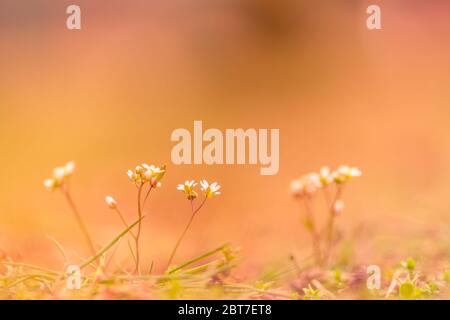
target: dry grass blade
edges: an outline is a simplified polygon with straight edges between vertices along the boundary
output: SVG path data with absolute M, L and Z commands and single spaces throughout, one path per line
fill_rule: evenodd
M 61 245 L 57 240 L 50 236 L 47 236 L 48 239 L 53 242 L 63 257 L 65 265 L 66 264 L 68 264 L 68 260 L 67 255 L 64 249 Z
M 21 267 L 34 270 L 39 271 L 50 274 L 54 275 L 58 275 L 61 273 L 60 272 L 46 268 L 41 267 L 30 264 L 23 263 L 17 262 L 0 261 L 0 265 L 6 265 L 14 267 Z

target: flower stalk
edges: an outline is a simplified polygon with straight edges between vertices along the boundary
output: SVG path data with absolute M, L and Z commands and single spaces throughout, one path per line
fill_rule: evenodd
M 138 190 L 137 195 L 137 206 L 138 220 L 137 231 L 135 235 L 133 234 L 135 245 L 134 259 L 135 261 L 135 268 L 134 272 L 139 275 L 141 274 L 141 268 L 140 263 L 141 259 L 140 250 L 140 241 L 142 226 L 143 209 L 146 202 L 149 196 L 151 191 L 155 188 L 161 188 L 161 180 L 165 173 L 165 165 L 160 168 L 153 165 L 148 165 L 144 163 L 144 164 L 136 166 L 134 170 L 128 170 L 127 174 L 130 179 L 136 186 Z M 149 187 L 144 199 L 142 199 L 142 193 L 145 185 L 148 185 Z
M 205 196 L 199 206 L 195 209 L 194 202 L 198 198 L 198 193 L 194 189 L 197 184 L 194 180 L 188 180 L 183 184 L 178 184 L 177 189 L 185 194 L 190 202 L 191 210 L 191 215 L 189 220 L 186 226 L 177 241 L 172 251 L 167 264 L 166 269 L 169 269 L 177 251 L 181 243 L 188 231 L 193 222 L 196 215 L 204 205 L 208 199 L 221 194 L 219 190 L 220 190 L 221 186 L 216 182 L 210 184 L 205 180 L 200 180 L 201 190 Z
M 291 182 L 291 191 L 296 200 L 304 203 L 305 209 L 305 227 L 311 235 L 314 255 L 316 264 L 320 266 L 327 264 L 334 242 L 334 232 L 335 218 L 343 211 L 344 203 L 342 200 L 342 191 L 345 183 L 355 177 L 361 176 L 361 172 L 358 168 L 346 166 L 340 166 L 336 171 L 330 172 L 328 167 L 322 167 L 319 173 L 311 173 L 304 176 Z M 318 232 L 314 222 L 315 216 L 312 207 L 312 202 L 319 189 L 323 190 L 326 205 L 328 213 L 327 223 L 323 235 Z M 334 184 L 335 193 L 333 198 L 330 193 L 330 188 Z
M 62 192 L 72 212 L 87 243 L 92 254 L 95 255 L 96 253 L 95 247 L 88 231 L 85 225 L 77 207 L 70 193 L 69 188 L 69 181 L 75 169 L 75 164 L 73 161 L 69 161 L 66 165 L 57 167 L 53 170 L 53 174 L 51 178 L 44 180 L 44 185 L 49 191 L 59 190 Z
M 96 253 L 95 247 L 93 243 L 92 239 L 80 214 L 75 203 L 74 202 L 68 189 L 67 187 L 67 189 L 63 187 L 61 190 L 74 215 L 76 220 L 83 235 L 88 245 L 89 249 L 91 252 L 91 254 L 95 255 Z

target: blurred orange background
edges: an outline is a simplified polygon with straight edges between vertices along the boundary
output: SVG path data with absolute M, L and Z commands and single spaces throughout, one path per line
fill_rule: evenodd
M 62 195 L 45 191 L 42 182 L 55 167 L 73 159 L 78 165 L 72 181 L 73 195 L 95 240 L 100 244 L 107 244 L 122 228 L 118 217 L 105 206 L 104 197 L 109 194 L 115 197 L 129 222 L 136 217 L 136 191 L 126 176 L 126 170 L 142 162 L 168 165 L 162 189 L 152 194 L 144 226 L 144 263 L 155 260 L 155 268 L 161 271 L 176 240 L 189 219 L 189 203 L 174 187 L 185 180 L 206 178 L 221 183 L 224 194 L 209 201 L 196 219 L 176 257 L 178 262 L 229 241 L 242 249 L 245 260 L 243 268 L 252 273 L 295 252 L 306 253 L 309 249 L 309 239 L 300 222 L 301 210 L 289 194 L 289 182 L 298 176 L 326 165 L 334 167 L 344 163 L 362 168 L 363 176 L 351 183 L 345 191 L 346 210 L 336 223 L 350 236 L 362 227 L 366 232 L 357 241 L 360 261 L 369 262 L 387 254 L 411 254 L 449 244 L 441 241 L 440 235 L 448 235 L 449 222 L 450 104 L 450 4 L 446 1 L 343 1 L 253 0 L 217 1 L 195 0 L 159 1 L 28 1 L 0 0 L 0 248 L 10 255 L 28 261 L 62 267 L 60 255 L 47 236 L 57 238 L 75 261 L 89 252 Z M 274 176 L 259 176 L 259 166 L 217 165 L 172 165 L 170 133 L 178 127 L 192 130 L 193 120 L 202 120 L 205 128 L 280 128 L 280 172 Z M 66 30 L 66 6 L 76 2 L 82 9 L 82 31 Z M 369 31 L 366 27 L 366 7 L 373 2 L 381 6 L 383 30 Z M 123 241 L 119 257 L 127 259 L 127 246 Z

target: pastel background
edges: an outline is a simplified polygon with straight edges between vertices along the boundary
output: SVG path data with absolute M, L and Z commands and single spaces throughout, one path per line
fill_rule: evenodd
M 61 268 L 61 257 L 47 236 L 54 237 L 66 248 L 74 262 L 89 253 L 62 195 L 44 190 L 42 183 L 55 167 L 73 159 L 78 165 L 72 181 L 73 195 L 95 240 L 106 245 L 122 228 L 119 219 L 105 206 L 104 197 L 109 194 L 115 197 L 130 222 L 136 215 L 136 191 L 126 176 L 126 170 L 142 162 L 168 165 L 162 188 L 152 195 L 144 224 L 143 256 L 146 266 L 154 259 L 156 269 L 161 270 L 167 261 L 169 252 L 189 217 L 189 203 L 174 187 L 183 180 L 205 178 L 220 182 L 224 194 L 211 200 L 200 213 L 180 249 L 175 263 L 228 241 L 242 248 L 245 259 L 242 269 L 250 274 L 259 272 L 265 264 L 278 262 L 294 251 L 305 256 L 309 249 L 309 239 L 300 222 L 301 210 L 289 194 L 289 182 L 300 175 L 325 165 L 333 167 L 343 163 L 360 167 L 364 175 L 345 190 L 346 210 L 337 223 L 349 238 L 355 240 L 356 260 L 368 263 L 387 257 L 399 258 L 424 251 L 431 253 L 450 243 L 447 238 L 450 219 L 450 121 L 450 4 L 446 1 L 336 1 L 260 0 L 90 1 L 0 0 L 0 248 L 9 255 L 28 261 Z M 274 176 L 259 176 L 259 166 L 173 166 L 170 157 L 170 133 L 177 128 L 192 128 L 193 120 L 202 120 L 205 128 L 280 128 L 280 172 Z M 70 31 L 65 28 L 66 7 L 74 2 L 82 8 L 82 31 Z M 365 25 L 367 5 L 377 3 L 382 7 L 382 31 L 368 31 Z M 126 245 L 122 244 L 119 257 L 127 259 Z

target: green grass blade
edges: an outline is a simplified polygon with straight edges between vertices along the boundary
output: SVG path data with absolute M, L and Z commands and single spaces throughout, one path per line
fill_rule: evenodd
M 202 260 L 220 251 L 229 245 L 228 243 L 225 244 L 215 249 L 205 253 L 197 257 L 192 259 L 173 269 L 168 272 L 170 274 L 174 273 L 194 263 Z
M 142 217 L 133 223 L 127 228 L 122 232 L 113 240 L 96 254 L 80 266 L 80 269 L 82 269 L 98 259 L 104 254 L 113 246 L 124 236 L 135 226 L 146 216 L 142 216 Z

